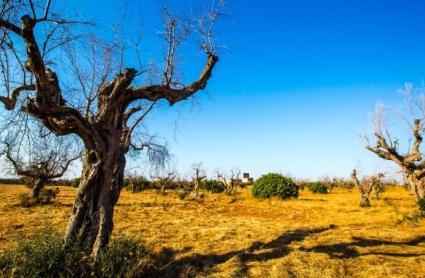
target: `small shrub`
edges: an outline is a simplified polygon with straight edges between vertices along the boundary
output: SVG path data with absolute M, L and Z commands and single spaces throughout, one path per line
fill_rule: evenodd
M 219 193 L 224 192 L 225 189 L 222 183 L 216 180 L 203 180 L 200 187 L 203 189 L 207 190 L 208 192 L 215 193 Z
M 124 179 L 123 183 L 123 187 L 125 187 L 127 191 L 131 191 L 133 193 L 140 192 L 148 189 L 152 189 L 154 188 L 154 184 L 153 183 L 142 176 L 136 176 L 138 177 L 126 178 Z
M 23 193 L 18 195 L 18 198 L 20 206 L 27 208 L 31 207 L 35 205 L 35 199 L 30 197 L 27 193 Z
M 420 199 L 417 203 L 419 207 L 420 212 L 424 215 L 425 215 L 425 199 Z
M 107 250 L 101 252 L 96 263 L 90 256 L 88 252 L 79 249 L 74 246 L 67 247 L 63 247 L 63 237 L 49 228 L 45 228 L 43 232 L 30 237 L 18 240 L 17 247 L 6 250 L 0 257 L 0 277 L 139 277 L 143 275 L 143 269 L 138 263 L 149 254 L 146 248 L 139 244 L 135 240 L 127 238 L 114 239 Z
M 97 277 L 138 277 L 142 272 L 138 264 L 141 258 L 145 257 L 148 253 L 147 249 L 135 240 L 130 238 L 119 238 L 114 240 L 113 240 L 108 249 L 107 249 L 101 253 L 99 263 L 98 262 L 96 272 L 98 273 Z
M 191 182 L 186 180 L 180 179 L 176 180 L 172 182 L 175 184 L 175 189 L 178 189 L 183 190 L 188 192 L 193 190 L 194 188 L 194 184 Z
M 261 198 L 268 198 L 272 196 L 278 196 L 283 199 L 294 198 L 298 197 L 299 187 L 295 184 L 291 178 L 283 176 L 279 174 L 271 173 L 264 175 L 257 180 L 256 180 L 252 188 L 252 193 L 254 197 Z
M 403 215 L 402 219 L 397 221 L 397 222 L 395 223 L 400 224 L 404 222 L 408 222 L 416 227 L 420 225 L 420 221 L 424 218 L 424 214 L 419 210 L 415 210 L 417 211 L 413 211 L 410 215 L 410 213 L 406 214 Z
M 60 191 L 59 188 L 56 187 L 55 189 L 48 189 L 44 188 L 40 191 L 40 195 L 37 201 L 40 204 L 44 205 L 49 204 L 51 204 L 55 198 L 56 198 Z
M 126 187 L 128 190 L 128 188 L 131 183 L 129 178 L 125 178 L 123 181 L 123 187 Z
M 306 186 L 310 192 L 315 193 L 323 194 L 327 194 L 329 190 L 328 186 L 327 185 L 323 183 L 318 181 L 319 182 L 310 182 L 306 184 Z
M 184 200 L 189 194 L 189 192 L 185 191 L 181 192 L 178 193 L 178 197 L 180 200 Z
M 53 277 L 54 273 L 60 274 L 57 271 L 57 267 L 63 260 L 65 254 L 61 249 L 63 242 L 61 237 L 50 229 L 45 229 L 42 233 L 31 236 L 31 238 L 18 240 L 17 248 L 8 249 L 0 256 L 0 276 L 7 277 Z
M 59 188 L 51 189 L 42 188 L 41 190 L 38 198 L 35 198 L 31 197 L 27 194 L 19 194 L 18 196 L 19 202 L 22 207 L 28 208 L 37 205 L 47 205 L 53 203 L 53 201 L 57 196 L 59 192 Z
M 152 189 L 153 187 L 153 186 L 152 182 L 149 181 L 144 179 L 140 179 L 136 181 L 135 181 L 128 186 L 127 188 L 133 192 L 140 192 L 148 189 Z

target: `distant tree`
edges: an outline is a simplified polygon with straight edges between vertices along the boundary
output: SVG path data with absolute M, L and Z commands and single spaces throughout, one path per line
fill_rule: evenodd
M 137 173 L 136 172 L 132 172 L 134 173 L 129 173 L 127 176 L 128 182 L 128 186 L 130 186 L 132 193 L 135 193 L 136 191 Z
M 151 175 L 151 178 L 159 185 L 161 193 L 164 196 L 166 193 L 166 188 L 176 179 L 177 175 L 177 173 L 175 169 L 168 169 L 156 173 L 155 175 Z
M 43 188 L 45 184 L 53 179 L 59 178 L 63 176 L 73 161 L 81 158 L 81 154 L 76 147 L 75 143 L 65 138 L 56 138 L 51 136 L 47 136 L 43 138 L 39 138 L 37 142 L 33 142 L 33 145 L 29 153 L 27 153 L 27 159 L 22 159 L 19 152 L 13 146 L 13 142 L 7 141 L 3 144 L 5 145 L 4 154 L 7 160 L 12 167 L 12 173 L 23 178 L 27 186 L 31 188 L 30 197 L 37 201 L 40 196 L 40 192 Z
M 351 174 L 352 179 L 355 185 L 359 190 L 361 198 L 360 205 L 362 207 L 369 207 L 370 205 L 370 203 L 369 196 L 373 188 L 372 189 L 372 184 L 363 182 L 360 182 L 357 176 L 357 172 L 354 168 Z
M 367 149 L 383 159 L 395 162 L 400 168 L 409 186 L 414 197 L 417 202 L 421 200 L 425 199 L 425 163 L 422 146 L 424 129 L 425 109 L 425 103 L 424 88 L 414 89 L 412 84 L 406 84 L 405 88 L 401 91 L 406 97 L 406 104 L 400 107 L 401 113 L 394 113 L 402 116 L 401 119 L 411 124 L 409 127 L 413 141 L 407 153 L 402 153 L 399 148 L 399 139 L 392 137 L 388 128 L 384 127 L 383 111 L 383 105 L 379 103 L 376 107 L 376 112 L 374 124 L 374 136 L 376 141 L 375 145 L 370 145 L 368 137 L 365 137 Z
M 369 207 L 370 205 L 370 195 L 373 190 L 378 190 L 381 185 L 381 183 L 380 179 L 382 178 L 383 174 L 379 173 L 374 175 L 369 178 L 367 178 L 360 182 L 357 176 L 357 172 L 354 168 L 351 174 L 352 179 L 355 185 L 359 190 L 361 198 L 360 205 L 362 207 Z M 379 200 L 379 194 L 378 196 L 377 200 L 378 198 Z
M 377 175 L 372 176 L 372 179 L 374 179 L 373 186 L 373 192 L 375 193 L 375 197 L 378 201 L 379 200 L 381 195 L 385 190 L 384 186 L 381 180 L 384 176 L 385 175 L 381 173 L 375 174 Z
M 218 170 L 217 170 L 216 174 L 217 178 L 223 185 L 225 190 L 224 191 L 226 195 L 232 195 L 235 191 L 237 187 L 237 186 L 241 184 L 240 175 L 241 175 L 241 171 L 237 168 L 233 168 L 228 171 L 230 172 L 226 174 L 224 171 Z
M 205 170 L 202 167 L 202 163 L 192 164 L 193 177 L 192 175 L 192 181 L 195 194 L 195 197 L 198 198 L 199 196 L 199 190 L 203 180 L 206 178 Z
M 166 7 L 163 13 L 164 32 L 157 32 L 163 40 L 165 49 L 162 66 L 140 61 L 140 69 L 125 68 L 126 59 L 141 55 L 126 55 L 125 50 L 134 49 L 127 43 L 131 34 L 138 33 L 135 26 L 121 38 L 109 43 L 97 35 L 99 25 L 66 18 L 65 10 L 68 14 L 74 13 L 70 7 L 58 13 L 52 0 L 40 1 L 15 1 L 3 1 L 0 5 L 0 51 L 1 83 L 3 94 L 0 99 L 7 110 L 20 111 L 39 120 L 47 128 L 57 136 L 77 135 L 82 141 L 85 147 L 81 177 L 72 212 L 65 234 L 65 243 L 73 243 L 77 241 L 95 257 L 107 246 L 112 232 L 114 207 L 118 200 L 123 184 L 126 155 L 130 150 L 145 151 L 154 155 L 157 145 L 146 144 L 146 140 L 140 140 L 144 133 L 140 127 L 146 116 L 159 101 L 164 100 L 172 105 L 189 98 L 206 87 L 218 60 L 213 38 L 214 23 L 220 14 L 214 5 L 210 12 L 198 18 L 178 16 Z M 206 57 L 205 62 L 197 79 L 185 85 L 178 70 L 178 54 L 189 38 L 191 42 L 198 42 Z

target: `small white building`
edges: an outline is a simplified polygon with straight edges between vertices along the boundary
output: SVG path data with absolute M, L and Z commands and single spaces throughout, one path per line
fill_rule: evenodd
M 242 180 L 241 178 L 242 184 L 246 184 L 251 183 L 253 182 L 253 178 L 250 177 L 249 173 L 243 173 L 242 176 Z

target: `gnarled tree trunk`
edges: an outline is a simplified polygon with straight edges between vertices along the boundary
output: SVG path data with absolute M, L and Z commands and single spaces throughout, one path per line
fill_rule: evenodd
M 67 243 L 72 243 L 76 240 L 82 247 L 92 249 L 92 254 L 96 255 L 100 249 L 104 248 L 108 244 L 113 228 L 113 217 L 114 207 L 118 200 L 123 185 L 125 162 L 125 153 L 118 147 L 111 145 L 111 147 L 102 152 L 90 150 L 86 150 L 81 179 L 73 207 L 72 214 L 67 227 L 65 239 Z
M 369 207 L 370 205 L 370 201 L 369 197 L 374 185 L 374 178 L 371 179 L 369 183 L 365 182 L 360 182 L 357 177 L 357 173 L 355 169 L 353 169 L 351 176 L 354 183 L 358 188 L 359 189 L 360 197 L 360 206 L 363 207 Z
M 404 174 L 407 181 L 410 187 L 411 191 L 414 196 L 415 200 L 418 201 L 422 199 L 425 199 L 425 180 L 422 178 L 418 177 L 413 173 L 405 172 Z
M 367 192 L 361 191 L 361 197 L 360 206 L 363 207 L 370 207 L 370 203 L 369 194 L 365 193 Z

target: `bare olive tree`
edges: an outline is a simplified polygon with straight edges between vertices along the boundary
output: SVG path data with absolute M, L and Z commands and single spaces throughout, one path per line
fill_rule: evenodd
M 176 179 L 177 175 L 177 173 L 175 169 L 166 169 L 168 170 L 158 172 L 154 175 L 151 176 L 151 179 L 156 182 L 157 182 L 160 188 L 161 193 L 164 197 L 166 194 L 166 188 Z
M 374 125 L 375 145 L 371 145 L 366 137 L 366 149 L 374 153 L 381 158 L 387 160 L 392 161 L 399 166 L 407 182 L 410 187 L 416 201 L 421 200 L 425 198 L 425 162 L 422 147 L 423 134 L 424 130 L 425 108 L 425 103 L 424 88 L 414 89 L 412 84 L 406 84 L 405 88 L 401 91 L 406 97 L 406 104 L 401 107 L 402 112 L 398 113 L 405 122 L 409 125 L 412 141 L 410 145 L 410 140 L 407 142 L 410 146 L 407 152 L 401 152 L 399 144 L 399 139 L 393 137 L 387 127 L 384 127 L 383 120 L 382 104 L 377 104 Z
M 237 186 L 240 185 L 240 179 L 241 171 L 237 168 L 234 168 L 230 169 L 228 174 L 227 174 L 223 171 L 217 170 L 216 175 L 218 180 L 223 184 L 225 193 L 227 195 L 232 195 L 235 191 Z
M 193 174 L 192 178 L 192 182 L 194 189 L 195 197 L 198 198 L 199 196 L 199 190 L 202 182 L 206 177 L 205 171 L 202 167 L 202 163 L 199 163 L 192 165 L 192 170 Z
M 360 205 L 362 207 L 369 207 L 370 205 L 370 194 L 374 189 L 376 194 L 376 190 L 380 190 L 377 187 L 381 186 L 381 179 L 384 175 L 382 173 L 378 173 L 368 178 L 366 178 L 361 181 L 360 182 L 358 178 L 356 169 L 353 169 L 351 176 L 354 183 L 358 188 L 360 193 L 361 198 Z M 377 199 L 379 199 L 379 191 L 378 195 Z
M 77 135 L 85 145 L 81 178 L 65 236 L 65 243 L 77 241 L 96 257 L 100 250 L 106 247 L 109 241 L 113 227 L 114 207 L 118 200 L 123 184 L 126 155 L 131 149 L 146 150 L 149 146 L 137 144 L 133 136 L 153 104 L 163 100 L 172 105 L 187 99 L 206 87 L 218 59 L 214 45 L 213 34 L 214 22 L 219 14 L 215 8 L 200 20 L 191 20 L 187 22 L 167 10 L 164 14 L 165 31 L 161 33 L 165 40 L 166 50 L 161 79 L 146 78 L 142 80 L 141 76 L 147 72 L 143 69 L 125 68 L 122 53 L 114 47 L 99 46 L 103 51 L 92 50 L 94 54 L 103 53 L 94 57 L 103 64 L 90 63 L 81 60 L 89 51 L 81 47 L 74 47 L 72 51 L 67 51 L 75 40 L 79 42 L 89 40 L 87 36 L 72 33 L 73 28 L 79 21 L 65 19 L 62 14 L 54 12 L 54 6 L 51 0 L 41 1 L 2 1 L 0 12 L 0 52 L 0 64 L 2 71 L 3 95 L 0 100 L 8 111 L 19 110 L 37 119 L 56 136 Z M 176 73 L 178 65 L 177 53 L 190 32 L 198 35 L 207 59 L 197 80 L 187 84 L 183 84 Z M 93 76 L 80 71 L 79 65 L 84 70 L 91 67 Z M 69 59 L 64 63 L 67 52 Z
M 378 201 L 380 199 L 381 195 L 385 190 L 381 179 L 385 176 L 384 175 L 383 173 L 378 173 L 371 177 L 371 179 L 374 179 L 373 184 L 373 191 L 375 195 L 375 197 Z
M 5 157 L 12 167 L 12 173 L 21 177 L 25 180 L 28 186 L 32 189 L 30 195 L 34 200 L 38 200 L 40 196 L 40 192 L 46 183 L 54 179 L 62 177 L 73 162 L 81 157 L 81 154 L 73 141 L 63 137 L 57 137 L 47 136 L 34 143 L 29 153 L 25 154 L 29 159 L 24 160 L 11 141 L 6 141 L 4 153 Z
M 362 207 L 368 207 L 370 206 L 370 202 L 369 198 L 371 191 L 372 193 L 373 186 L 372 188 L 372 183 L 360 182 L 357 176 L 357 172 L 354 168 L 351 174 L 352 179 L 355 185 L 359 190 L 361 198 L 360 205 Z

